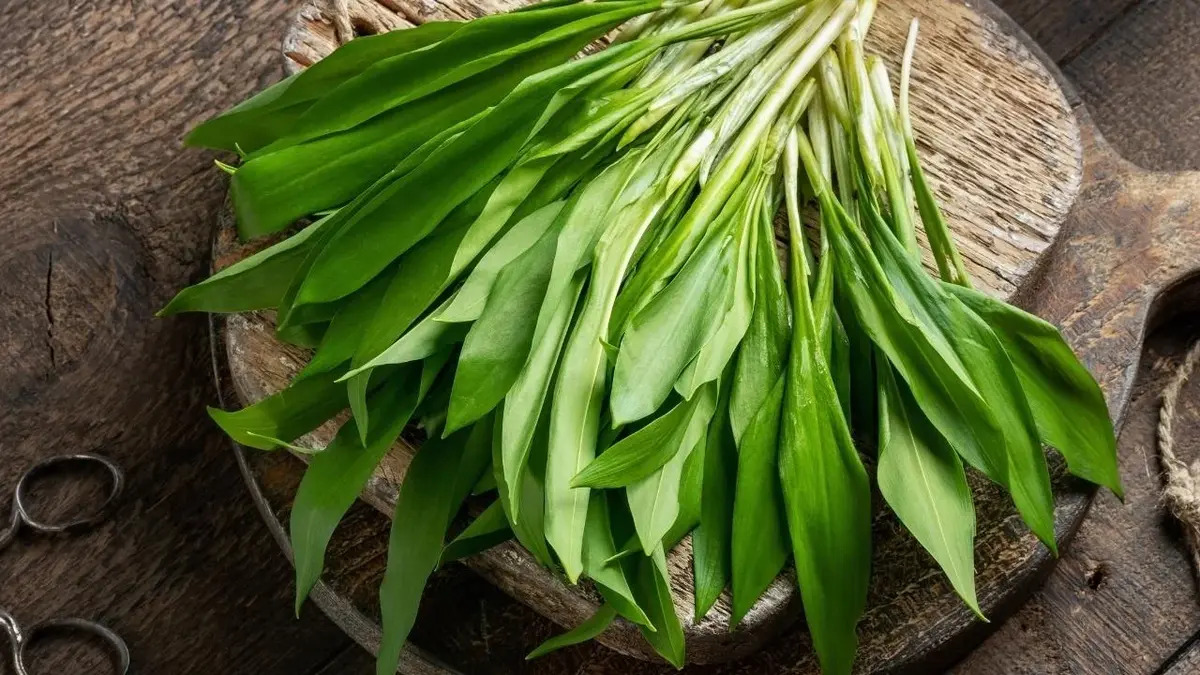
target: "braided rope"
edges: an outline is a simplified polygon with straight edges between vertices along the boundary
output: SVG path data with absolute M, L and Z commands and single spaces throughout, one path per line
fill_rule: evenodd
M 1175 453 L 1173 427 L 1178 400 L 1183 386 L 1191 375 L 1200 359 L 1200 340 L 1189 350 L 1180 366 L 1163 392 L 1158 425 L 1158 447 L 1164 472 L 1163 498 L 1170 512 L 1182 525 L 1196 571 L 1200 575 L 1200 460 L 1188 467 Z

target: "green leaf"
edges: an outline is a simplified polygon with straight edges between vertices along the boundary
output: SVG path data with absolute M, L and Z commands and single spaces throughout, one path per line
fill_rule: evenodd
M 239 411 L 229 412 L 210 407 L 208 411 L 211 418 L 235 441 L 245 446 L 267 450 L 273 449 L 277 445 L 263 439 L 279 439 L 285 442 L 290 442 L 314 430 L 346 407 L 345 390 L 336 383 L 338 372 L 315 376 L 294 383 L 283 390 Z
M 806 619 L 823 672 L 832 674 L 851 673 L 857 647 L 856 625 L 865 608 L 871 561 L 871 493 L 868 478 L 854 445 L 840 405 L 836 405 L 836 391 L 814 319 L 805 264 L 799 248 L 804 245 L 799 223 L 792 222 L 790 234 L 790 276 L 793 307 L 793 334 L 786 379 L 780 437 L 779 466 L 788 527 Z M 805 166 L 815 166 L 809 147 Z
M 739 347 L 730 401 L 730 423 L 735 439 L 741 439 L 782 374 L 787 351 L 790 318 L 787 297 L 775 248 L 773 225 L 761 222 L 755 249 L 755 293 L 753 313 L 746 335 Z
M 616 558 L 617 554 L 610 517 L 610 499 L 602 492 L 589 500 L 589 510 L 587 518 L 583 552 L 585 573 L 595 583 L 608 604 L 615 608 L 619 614 L 635 624 L 650 626 L 650 620 L 639 604 L 630 585 L 626 562 Z
M 509 483 L 502 472 L 503 409 L 497 413 L 493 438 L 492 456 L 493 472 L 500 502 L 514 534 L 523 547 L 533 555 L 538 562 L 548 569 L 555 569 L 555 565 L 546 543 L 544 531 L 545 492 L 542 481 L 545 465 L 547 424 L 542 424 L 532 443 L 528 460 L 532 470 L 521 474 L 519 482 Z
M 696 396 L 690 401 L 681 401 L 655 420 L 622 439 L 606 450 L 573 479 L 572 484 L 578 487 L 601 488 L 625 487 L 647 478 L 684 449 L 694 447 L 704 432 L 705 407 L 701 396 Z
M 525 365 L 510 389 L 503 404 L 501 452 L 497 465 L 502 471 L 502 484 L 519 486 L 531 479 L 527 470 L 530 450 L 540 421 L 547 430 L 549 416 L 542 413 L 550 385 L 571 322 L 582 294 L 583 274 L 577 274 L 573 288 L 568 290 L 569 300 L 557 303 L 552 313 L 543 320 L 546 310 L 546 300 L 539 314 L 533 348 Z M 508 500 L 501 491 L 512 521 L 524 520 L 524 500 Z M 543 500 L 538 500 L 537 506 L 539 522 L 544 508 Z M 545 541 L 541 525 L 537 536 Z
M 734 272 L 734 280 L 727 290 L 728 296 L 725 300 L 725 311 L 718 328 L 704 344 L 675 384 L 676 390 L 686 398 L 690 398 L 700 384 L 714 381 L 720 377 L 747 333 L 753 312 L 756 278 L 754 267 L 758 234 L 755 218 L 758 204 L 752 202 L 747 205 L 752 210 L 738 233 L 737 254 Z
M 211 119 L 192 130 L 186 138 L 186 145 L 253 152 L 285 135 L 314 101 L 383 59 L 423 48 L 445 39 L 467 24 L 456 22 L 430 21 L 413 28 L 356 38 L 301 72 L 289 77 L 215 118 Z
M 357 292 L 345 300 L 331 321 L 316 351 L 298 378 L 304 378 L 333 369 L 349 361 L 361 343 L 363 326 L 369 324 L 378 308 L 386 291 L 397 271 L 393 268 L 386 271 Z M 349 377 L 349 372 L 342 379 Z
M 759 410 L 751 419 L 739 441 L 731 539 L 731 584 L 732 606 L 730 629 L 737 626 L 783 569 L 790 553 L 778 465 L 779 434 L 785 380 L 781 372 Z
M 729 233 L 714 232 L 663 291 L 632 317 L 621 342 L 614 372 L 610 399 L 614 423 L 621 425 L 644 418 L 661 407 L 685 368 L 718 329 L 724 310 L 728 287 L 733 284 L 737 254 L 735 238 Z
M 482 313 L 497 279 L 502 270 L 537 244 L 544 234 L 552 228 L 563 206 L 564 201 L 555 201 L 541 208 L 517 222 L 487 250 L 469 274 L 450 303 L 436 314 L 437 320 L 448 323 L 469 322 L 478 319 Z M 465 238 L 457 257 L 468 243 Z
M 438 149 L 446 145 L 480 120 L 490 100 L 484 91 L 482 101 L 460 95 L 438 111 L 437 100 L 424 102 L 413 110 L 404 109 L 400 115 L 385 117 L 351 131 L 267 154 L 259 154 L 248 158 L 237 170 L 229 182 L 239 233 L 245 239 L 277 232 L 301 217 L 349 203 L 344 217 L 347 221 L 399 179 L 410 173 Z
M 326 216 L 287 238 L 218 272 L 202 282 L 181 290 L 156 316 L 168 316 L 184 312 L 199 311 L 217 313 L 243 312 L 275 307 L 280 303 L 295 274 L 312 247 L 312 237 L 319 232 L 332 216 Z
M 582 540 L 590 489 L 572 488 L 571 481 L 596 456 L 596 443 L 600 428 L 600 417 L 606 394 L 607 357 L 603 339 L 608 333 L 613 306 L 634 251 L 664 199 L 659 190 L 652 190 L 637 202 L 630 203 L 617 214 L 597 244 L 591 278 L 581 312 L 567 340 L 557 376 L 551 413 L 550 444 L 546 476 L 547 506 L 547 540 L 557 553 L 569 580 L 576 581 L 582 572 Z
M 373 411 L 389 421 L 376 431 L 366 444 L 362 443 L 352 420 L 346 422 L 325 451 L 313 456 L 297 491 L 290 517 L 290 536 L 294 554 L 297 584 L 296 613 L 321 575 L 326 550 L 333 532 L 345 514 L 359 496 L 379 463 L 393 445 L 410 418 L 417 404 L 417 393 L 412 385 L 417 370 L 409 369 L 393 376 L 370 400 Z
M 535 7 L 523 12 L 488 15 L 463 24 L 461 29 L 426 49 L 411 51 L 380 61 L 316 101 L 298 122 L 294 131 L 275 145 L 290 145 L 351 128 L 403 105 L 454 87 L 466 87 L 490 74 L 494 78 L 520 66 L 519 57 L 556 47 L 569 55 L 546 63 L 553 66 L 581 47 L 629 18 L 657 8 L 658 2 L 617 1 L 601 3 L 573 3 L 559 6 Z
M 489 469 L 483 475 L 471 490 L 471 496 L 479 496 L 497 490 L 498 486 L 496 482 L 495 472 Z
M 512 538 L 513 534 L 500 503 L 497 499 L 472 521 L 470 525 L 442 549 L 439 566 L 481 553 Z
M 420 321 L 375 358 L 360 366 L 347 372 L 339 381 L 344 381 L 383 366 L 402 364 L 424 359 L 449 346 L 462 342 L 470 328 L 470 324 L 450 324 L 437 321 L 431 314 Z
M 529 77 L 479 120 L 432 153 L 422 164 L 389 184 L 371 202 L 356 211 L 352 220 L 322 251 L 305 280 L 298 298 L 305 303 L 323 303 L 343 297 L 361 286 L 415 244 L 421 241 L 458 205 L 484 187 L 512 163 L 536 127 L 539 113 L 544 111 L 561 88 L 624 56 L 631 42 L 588 58 L 577 60 Z M 435 117 L 445 115 L 445 109 L 426 111 Z M 492 78 L 500 82 L 514 76 L 505 71 L 504 77 Z M 438 101 L 436 97 L 415 102 L 418 108 L 425 100 Z M 364 241 L 372 242 L 369 248 L 361 245 Z
M 907 391 L 898 385 L 890 369 L 880 369 L 880 438 L 877 478 L 881 494 L 903 524 L 935 559 L 966 604 L 983 619 L 975 593 L 974 566 L 974 539 L 976 522 L 972 496 L 961 461 L 953 449 L 924 416 Z
M 927 275 L 918 262 L 910 256 L 883 221 L 868 208 L 867 228 L 889 282 L 898 292 L 909 299 L 908 306 L 926 335 L 942 339 L 957 355 L 978 392 L 987 392 L 987 408 L 997 421 L 1002 432 L 995 440 L 1003 449 L 1008 466 L 998 477 L 990 473 L 989 477 L 1007 487 L 1022 517 L 1036 535 L 1055 553 L 1056 547 L 1054 536 L 1054 501 L 1046 462 L 1038 436 L 1036 423 L 1016 372 L 1000 341 L 986 323 L 946 290 L 944 286 Z M 932 419 L 928 409 L 922 404 L 921 409 Z
M 728 414 L 732 372 L 732 367 L 722 379 L 716 409 L 707 433 L 707 446 L 704 451 L 704 465 L 700 524 L 693 532 L 693 553 L 695 594 L 696 604 L 695 619 L 698 624 L 707 614 L 729 582 L 731 563 L 731 538 L 733 522 L 735 479 L 738 462 L 738 453 L 729 424 Z
M 492 185 L 482 190 L 461 206 L 450 216 L 436 235 L 422 242 L 400 261 L 398 271 L 390 283 L 373 321 L 368 324 L 351 363 L 353 370 L 371 361 L 395 341 L 401 338 L 419 316 L 426 312 L 453 280 L 450 276 L 451 265 L 460 242 L 471 224 L 482 210 L 490 195 Z M 366 430 L 369 423 L 363 403 L 371 375 L 369 371 L 356 375 L 348 381 L 347 388 L 350 405 L 361 430 Z
M 686 663 L 683 630 L 675 609 L 663 548 L 660 544 L 650 556 L 636 559 L 638 563 L 635 586 L 637 594 L 651 621 L 653 628 L 639 626 L 642 634 L 660 656 L 677 669 L 682 669 Z
M 537 322 L 519 319 L 533 316 L 544 301 L 551 274 L 558 231 L 562 224 L 560 220 L 557 225 L 542 229 L 538 241 L 501 270 L 496 280 L 495 288 L 465 340 L 449 408 L 447 429 L 451 431 L 464 427 L 496 407 L 518 379 L 532 349 Z M 562 207 L 558 205 L 538 212 L 556 217 Z
M 1041 440 L 1056 449 L 1064 456 L 1071 472 L 1093 483 L 1107 487 L 1119 497 L 1123 495 L 1116 454 L 1116 440 L 1103 392 L 1055 327 L 1039 318 L 979 292 L 948 284 L 945 288 L 986 321 L 1002 344 L 1016 371 L 1031 408 Z
M 692 415 L 691 424 L 700 430 L 683 436 L 685 441 L 695 439 L 691 445 L 680 446 L 668 462 L 648 476 L 628 486 L 626 491 L 636 530 L 644 552 L 648 555 L 652 553 L 675 523 L 680 511 L 680 499 L 679 494 L 683 469 L 688 457 L 703 438 L 702 434 L 714 414 L 717 394 L 715 383 L 710 383 L 697 392 L 698 410 Z
M 537 647 L 526 656 L 526 660 L 532 660 L 564 648 L 584 643 L 597 637 L 607 629 L 616 618 L 617 612 L 611 605 L 605 604 L 591 617 L 569 632 L 555 636 L 547 640 Z
M 380 590 L 380 602 L 383 632 L 376 668 L 377 675 L 390 675 L 397 670 L 401 652 L 413 625 L 423 590 L 441 555 L 447 524 L 465 495 L 458 487 L 463 475 L 472 475 L 471 484 L 487 464 L 490 454 L 491 424 L 480 424 L 444 440 L 430 439 L 416 453 L 400 488 L 389 540 L 387 567 Z

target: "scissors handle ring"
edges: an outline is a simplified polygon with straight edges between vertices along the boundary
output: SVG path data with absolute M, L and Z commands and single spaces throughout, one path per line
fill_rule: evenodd
M 50 457 L 38 462 L 23 475 L 18 483 L 14 494 L 13 515 L 14 525 L 8 533 L 0 533 L 0 550 L 15 532 L 16 526 L 23 522 L 33 529 L 43 533 L 58 533 L 92 526 L 103 520 L 112 504 L 116 501 L 124 489 L 125 477 L 122 468 L 109 458 L 93 453 L 78 453 Z M 102 504 L 91 513 L 71 521 L 47 523 L 32 517 L 26 505 L 26 493 L 29 483 L 35 478 L 53 468 L 70 464 L 100 464 L 110 475 L 110 487 L 108 496 Z
M 86 633 L 94 636 L 105 642 L 110 649 L 113 662 L 117 667 L 117 675 L 127 675 L 131 664 L 131 656 L 127 645 L 121 637 L 107 627 L 95 622 L 77 618 L 57 619 L 40 622 L 24 632 L 11 614 L 0 608 L 0 630 L 7 634 L 10 642 L 12 661 L 17 675 L 30 675 L 26 665 L 27 651 L 40 634 L 56 631 L 70 631 Z

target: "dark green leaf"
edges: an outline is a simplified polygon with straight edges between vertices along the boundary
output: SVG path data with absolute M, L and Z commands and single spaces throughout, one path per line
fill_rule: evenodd
M 430 21 L 413 28 L 354 39 L 299 73 L 289 77 L 219 116 L 200 125 L 189 133 L 186 140 L 187 145 L 253 152 L 285 135 L 314 101 L 383 59 L 426 47 L 450 36 L 467 24 L 456 22 Z
M 663 466 L 681 450 L 695 446 L 704 431 L 700 418 L 705 412 L 701 396 L 696 396 L 690 401 L 680 401 L 667 412 L 645 426 L 617 442 L 589 464 L 573 481 L 572 485 L 595 488 L 612 488 L 628 486 L 646 478 Z
M 739 442 L 731 542 L 731 576 L 732 608 L 730 628 L 736 627 L 782 570 L 790 554 L 778 466 L 778 449 L 781 414 L 785 380 L 781 373 L 757 412 L 751 419 Z
M 1063 454 L 1072 473 L 1111 490 L 1119 497 L 1123 496 L 1116 455 L 1116 440 L 1103 392 L 1055 327 L 1039 318 L 976 291 L 956 286 L 945 287 L 986 321 L 1002 344 L 1016 370 L 1033 413 L 1041 440 Z
M 617 553 L 613 536 L 613 529 L 610 518 L 610 500 L 607 494 L 602 493 L 590 498 L 583 549 L 585 573 L 597 586 L 605 600 L 628 620 L 638 625 L 649 626 L 650 620 L 638 603 L 630 584 L 625 562 L 615 558 Z
M 695 619 L 698 624 L 712 607 L 729 582 L 731 563 L 731 536 L 733 521 L 735 478 L 738 465 L 738 453 L 729 424 L 728 414 L 732 374 L 730 367 L 721 381 L 718 402 L 707 433 L 707 443 L 704 452 L 704 465 L 700 524 L 693 532 L 694 581 L 696 605 Z
M 168 316 L 182 312 L 200 311 L 217 313 L 250 311 L 275 307 L 281 302 L 294 276 L 312 247 L 310 239 L 334 216 L 327 216 L 272 246 L 223 269 L 202 282 L 184 289 L 177 294 L 168 305 L 158 312 L 158 316 Z
M 306 471 L 297 492 L 290 518 L 290 534 L 296 568 L 297 590 L 296 608 L 297 612 L 321 575 L 326 550 L 331 537 L 339 522 L 361 493 L 379 463 L 398 438 L 417 404 L 417 394 L 414 385 L 416 370 L 410 369 L 392 377 L 371 399 L 371 408 L 389 422 L 376 431 L 365 445 L 361 441 L 353 420 L 347 421 L 326 450 L 315 456 Z M 322 377 L 316 375 L 310 382 Z
M 958 593 L 973 611 L 982 618 L 975 591 L 974 568 L 974 539 L 976 523 L 971 493 L 961 461 L 953 449 L 923 415 L 907 391 L 898 385 L 890 369 L 880 369 L 880 422 L 877 479 L 882 496 L 906 527 L 939 564 Z
M 473 520 L 471 524 L 443 548 L 439 565 L 469 557 L 483 552 L 512 538 L 513 534 L 509 526 L 500 502 L 495 501 Z
M 569 632 L 553 637 L 544 642 L 526 656 L 526 660 L 536 659 L 563 648 L 583 643 L 595 638 L 605 631 L 617 616 L 617 612 L 611 605 L 605 604 L 591 617 Z
M 651 621 L 653 629 L 643 626 L 639 627 L 643 635 L 659 655 L 676 668 L 681 670 L 686 663 L 684 638 L 681 624 L 676 613 L 663 549 L 660 544 L 649 557 L 638 558 L 635 590 Z
M 285 389 L 237 412 L 229 412 L 209 407 L 208 413 L 227 435 L 240 444 L 260 449 L 269 450 L 277 446 L 263 439 L 279 439 L 285 442 L 290 442 L 312 431 L 346 407 L 345 389 L 335 383 L 340 372 L 319 375 L 296 382 Z
M 416 453 L 400 488 L 389 541 L 387 567 L 380 591 L 380 602 L 383 632 L 376 670 L 378 675 L 391 675 L 396 672 L 402 650 L 414 622 L 423 590 L 440 557 L 448 521 L 461 503 L 464 493 L 458 486 L 464 475 L 473 476 L 466 491 L 486 465 L 490 454 L 491 424 L 481 424 L 443 440 L 430 438 Z

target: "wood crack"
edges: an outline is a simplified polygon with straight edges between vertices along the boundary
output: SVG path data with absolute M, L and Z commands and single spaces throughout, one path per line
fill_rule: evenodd
M 44 312 L 47 323 L 46 336 L 46 344 L 49 354 L 51 366 L 51 370 L 57 370 L 54 329 L 55 323 L 51 297 L 54 260 L 54 254 L 52 249 L 48 256 L 48 261 L 45 281 L 44 296 Z

